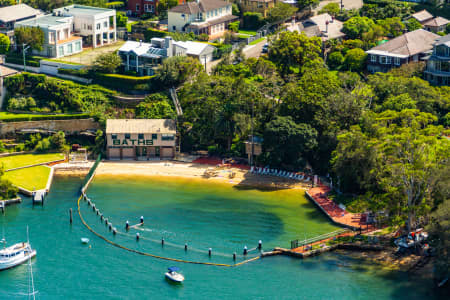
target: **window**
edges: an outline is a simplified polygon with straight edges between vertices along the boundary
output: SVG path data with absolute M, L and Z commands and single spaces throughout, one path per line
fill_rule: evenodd
M 216 8 L 215 12 L 215 16 L 218 16 L 218 10 Z
M 154 5 L 149 5 L 150 7 L 150 12 L 152 12 L 153 14 L 154 10 Z
M 391 64 L 392 60 L 392 58 L 388 56 L 381 56 L 380 59 L 380 63 L 383 64 Z
M 112 134 L 111 137 L 113 140 L 117 139 L 117 134 Z
M 138 134 L 138 139 L 144 139 L 144 134 Z
M 371 55 L 371 62 L 376 62 L 377 60 L 377 56 L 375 55 Z
M 96 25 L 96 29 L 99 30 L 101 29 L 101 24 L 99 23 L 97 24 Z
M 149 11 L 148 4 L 144 4 L 144 11 L 147 12 Z
M 136 12 L 139 12 L 140 11 L 140 7 L 139 4 L 136 4 Z
M 63 56 L 64 54 L 64 47 L 63 46 L 59 46 L 59 56 Z
M 219 15 L 222 15 L 222 8 L 219 8 Z
M 76 42 L 75 45 L 75 51 L 81 51 L 81 42 Z
M 68 44 L 67 47 L 67 53 L 70 54 L 74 51 L 73 50 L 72 44 Z
M 152 134 L 152 140 L 156 140 L 157 138 L 157 134 Z
M 176 31 L 176 26 L 173 26 L 173 31 Z
M 125 139 L 130 139 L 130 134 L 129 133 L 125 133 Z
M 400 65 L 401 61 L 399 57 L 394 57 L 394 64 L 398 66 Z
M 92 25 L 87 25 L 88 30 L 92 30 Z
M 171 141 L 175 139 L 174 135 L 172 134 L 162 134 L 161 139 L 163 141 Z
M 104 21 L 104 28 L 107 28 L 108 26 L 108 22 L 106 21 Z
M 210 17 L 210 13 L 209 10 L 206 14 L 206 18 L 209 18 Z

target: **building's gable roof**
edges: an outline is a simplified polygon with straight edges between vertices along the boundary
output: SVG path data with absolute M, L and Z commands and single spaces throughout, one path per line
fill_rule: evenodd
M 3 7 L 0 8 L 0 21 L 5 22 L 5 23 L 31 17 L 38 15 L 43 13 L 41 11 L 33 8 L 25 4 L 17 4 L 19 5 L 15 5 Z
M 423 10 L 411 15 L 414 18 L 420 22 L 423 22 L 432 18 L 433 18 L 433 15 L 429 13 L 429 12 L 424 9 L 425 10 Z
M 445 45 L 449 47 L 450 47 L 450 34 L 448 34 L 446 35 L 441 37 L 437 39 L 435 43 L 433 44 L 436 46 L 441 45 Z
M 445 18 L 439 16 L 437 17 L 432 19 L 423 24 L 425 26 L 436 27 L 443 26 L 449 23 L 450 23 L 450 21 Z
M 319 31 L 319 35 L 315 36 L 324 35 L 326 38 L 331 39 L 341 37 L 345 35 L 341 30 L 343 27 L 343 23 L 335 19 L 327 13 L 317 15 L 310 18 L 303 23 L 304 27 L 305 27 L 304 31 L 308 36 L 308 30 L 310 35 L 313 32 L 318 30 L 316 29 L 306 29 L 313 26 L 307 26 L 313 24 L 318 27 Z
M 434 33 L 421 29 L 417 29 L 419 30 L 412 31 L 395 38 L 385 43 L 371 49 L 366 53 L 371 53 L 376 54 L 376 52 L 383 52 L 390 53 L 396 55 L 409 57 L 432 49 L 433 42 L 440 36 Z
M 208 48 L 210 48 L 214 49 L 214 47 L 208 44 L 204 43 L 188 41 L 185 42 L 181 41 L 177 41 L 173 44 L 183 48 L 186 49 L 186 54 L 189 55 L 199 56 L 200 55 Z
M 114 134 L 127 133 L 131 134 L 142 133 L 161 133 L 176 134 L 176 124 L 175 120 L 169 119 L 108 119 L 106 122 L 106 134 Z
M 173 12 L 187 14 L 196 14 L 200 12 L 203 13 L 220 8 L 226 7 L 231 4 L 221 0 L 200 0 L 199 2 L 193 1 L 184 3 L 174 7 L 168 11 Z

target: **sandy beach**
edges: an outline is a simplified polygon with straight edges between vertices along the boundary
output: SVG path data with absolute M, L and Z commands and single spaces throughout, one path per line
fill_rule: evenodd
M 204 179 L 210 181 L 217 181 L 237 185 L 245 185 L 272 188 L 296 188 L 305 189 L 311 185 L 294 180 L 272 176 L 264 176 L 252 174 L 247 170 L 231 167 L 220 167 L 202 164 L 193 163 L 175 162 L 172 161 L 168 162 L 112 161 L 104 161 L 99 165 L 96 172 L 96 176 L 108 175 L 129 176 L 165 176 Z

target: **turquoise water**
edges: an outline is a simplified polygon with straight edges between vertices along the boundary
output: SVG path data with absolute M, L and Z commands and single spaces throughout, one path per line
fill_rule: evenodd
M 332 253 L 304 260 L 282 257 L 268 257 L 234 268 L 228 268 L 176 263 L 138 255 L 112 246 L 90 233 L 82 224 L 76 212 L 76 202 L 81 179 L 57 176 L 44 207 L 32 207 L 29 198 L 18 206 L 8 207 L 5 216 L 1 217 L 6 237 L 10 244 L 26 239 L 26 226 L 30 226 L 30 241 L 39 253 L 33 261 L 34 278 L 38 299 L 97 299 L 101 296 L 106 299 L 165 299 L 169 298 L 192 299 L 333 299 L 410 299 L 437 298 L 426 284 L 418 284 L 400 272 L 383 272 L 349 257 Z M 119 178 L 97 177 L 87 192 L 102 213 L 110 219 L 121 233 L 114 237 L 85 202 L 81 202 L 82 213 L 89 225 L 112 240 L 128 247 L 156 254 L 183 259 L 231 264 L 233 251 L 238 253 L 237 261 L 244 260 L 241 254 L 243 246 L 254 247 L 261 238 L 265 249 L 275 246 L 288 246 L 291 239 L 328 232 L 336 229 L 297 191 L 263 191 L 235 189 L 227 185 L 208 184 L 198 181 L 179 181 L 175 183 L 160 179 Z M 25 299 L 28 288 L 27 266 L 23 265 L 0 273 L 0 299 Z M 178 265 L 186 276 L 184 284 L 180 286 L 169 284 L 163 276 L 167 266 Z M 125 220 L 135 225 L 142 214 L 145 219 L 144 231 L 139 231 L 142 238 L 137 243 L 133 237 L 137 231 L 132 228 L 127 234 L 124 229 Z M 68 208 L 74 208 L 74 223 L 69 226 Z M 80 244 L 80 237 L 89 237 L 89 246 Z M 210 259 L 206 252 L 210 246 L 214 250 Z M 163 237 L 167 243 L 162 247 L 159 239 Z M 187 252 L 182 248 L 187 241 L 189 248 Z

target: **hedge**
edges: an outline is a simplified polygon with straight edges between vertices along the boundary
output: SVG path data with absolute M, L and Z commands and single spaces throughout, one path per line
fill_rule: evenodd
M 152 28 L 147 28 L 147 29 L 144 34 L 145 41 L 149 41 L 148 42 L 153 38 L 162 38 L 168 35 L 168 32 L 159 30 Z
M 5 63 L 10 63 L 14 64 L 23 65 L 23 57 L 21 58 L 13 56 L 6 56 L 5 61 L 7 62 Z M 40 65 L 40 61 L 26 58 L 26 66 L 39 67 Z
M 83 119 L 91 117 L 92 116 L 88 113 L 83 113 L 79 114 L 72 114 L 50 115 L 46 115 L 32 114 L 28 115 L 24 114 L 18 114 L 17 117 L 4 116 L 0 114 L 0 122 L 12 122 L 29 121 L 50 120 L 62 120 L 79 119 Z
M 95 73 L 94 76 L 94 82 L 100 85 L 113 88 L 124 91 L 134 90 L 141 89 L 138 85 L 148 85 L 155 76 L 133 76 L 117 74 L 109 74 Z
M 71 69 L 59 68 L 58 71 L 58 73 L 81 77 L 86 78 L 91 78 L 90 74 L 88 69 Z

